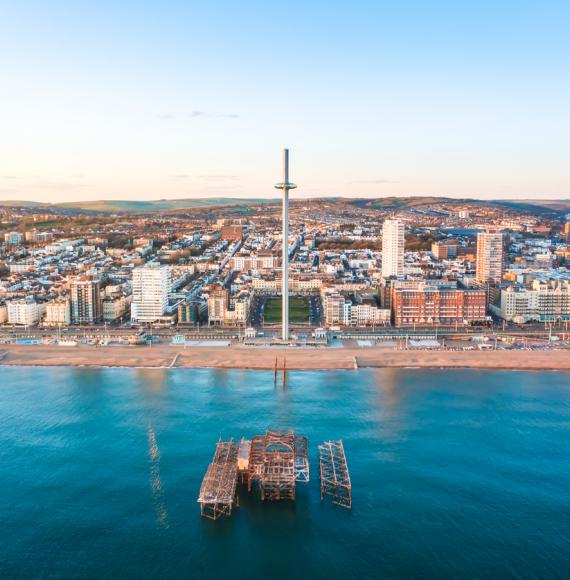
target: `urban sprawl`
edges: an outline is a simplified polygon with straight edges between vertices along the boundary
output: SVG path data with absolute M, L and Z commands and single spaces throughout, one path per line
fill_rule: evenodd
M 505 204 L 468 200 L 405 198 L 378 200 L 329 199 L 292 199 L 289 211 L 289 303 L 290 345 L 322 345 L 345 339 L 373 340 L 382 335 L 408 335 L 427 346 L 447 333 L 478 333 L 483 349 L 497 330 L 548 331 L 549 341 L 565 341 L 570 309 L 570 215 L 525 204 Z M 50 206 L 0 207 L 0 339 L 3 343 L 108 344 L 151 344 L 155 341 L 176 344 L 215 339 L 267 345 L 279 343 L 281 318 L 282 216 L 279 200 L 242 203 L 221 203 L 174 211 L 108 213 Z

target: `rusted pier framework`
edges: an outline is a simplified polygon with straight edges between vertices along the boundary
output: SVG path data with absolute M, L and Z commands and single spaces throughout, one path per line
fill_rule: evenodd
M 351 483 L 342 440 L 335 441 L 332 440 L 319 444 L 320 483 L 321 489 L 321 501 L 327 495 L 331 497 L 333 504 L 346 508 L 351 509 L 352 499 L 352 494 Z
M 223 516 L 231 517 L 232 509 L 238 505 L 237 491 L 238 467 L 238 444 L 232 438 L 228 441 L 218 441 L 213 459 L 208 467 L 201 486 L 198 501 L 200 503 L 202 516 L 215 520 Z
M 254 436 L 251 443 L 248 476 L 248 488 L 250 492 L 254 481 L 258 481 L 261 499 L 268 500 L 295 499 L 296 487 L 296 481 L 309 482 L 308 442 L 305 436 L 296 436 L 292 430 L 280 431 L 268 430 L 265 435 Z
M 306 436 L 295 436 L 295 476 L 297 482 L 308 483 L 310 478 L 309 462 L 308 457 L 308 441 Z

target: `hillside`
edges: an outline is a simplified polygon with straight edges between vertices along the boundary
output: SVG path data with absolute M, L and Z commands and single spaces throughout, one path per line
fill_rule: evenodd
M 111 213 L 127 212 L 125 213 L 180 210 L 204 207 L 248 204 L 261 203 L 268 200 L 249 198 L 200 198 L 198 199 L 169 199 L 142 201 L 120 200 L 103 200 L 79 202 L 74 202 L 54 204 L 50 207 L 65 209 Z
M 27 208 L 44 207 L 50 205 L 39 202 L 32 201 L 14 200 L 0 200 L 0 207 L 18 207 Z
M 203 198 L 166 199 L 144 201 L 130 200 L 97 200 L 57 203 L 51 204 L 32 201 L 0 200 L 0 207 L 18 207 L 30 209 L 41 209 L 64 210 L 68 212 L 119 213 L 176 212 L 193 209 L 226 206 L 240 206 L 245 212 L 250 205 L 263 203 L 272 204 L 279 203 L 279 198 L 257 198 L 213 197 Z M 570 199 L 560 200 L 488 200 L 431 196 L 423 196 L 372 198 L 323 197 L 313 198 L 301 198 L 294 195 L 290 197 L 293 204 L 309 200 L 333 203 L 343 203 L 361 208 L 378 209 L 396 209 L 419 208 L 441 204 L 494 205 L 534 213 L 559 213 L 570 212 Z

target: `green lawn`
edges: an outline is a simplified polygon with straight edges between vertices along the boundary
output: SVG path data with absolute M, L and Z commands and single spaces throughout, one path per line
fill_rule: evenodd
M 307 298 L 299 297 L 289 297 L 289 319 L 291 323 L 309 322 L 309 302 Z M 282 321 L 282 302 L 281 297 L 271 297 L 266 300 L 264 308 L 264 322 L 268 324 L 279 323 Z

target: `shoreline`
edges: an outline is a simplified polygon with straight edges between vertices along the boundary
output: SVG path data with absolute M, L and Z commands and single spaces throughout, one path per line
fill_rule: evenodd
M 52 345 L 1 345 L 0 350 L 0 366 L 16 366 L 104 368 L 169 369 L 178 368 L 207 368 L 253 370 L 282 370 L 284 365 L 287 370 L 355 370 L 361 368 L 406 368 L 411 369 L 434 368 L 454 368 L 512 370 L 547 370 L 570 371 L 570 350 L 455 351 L 421 350 L 398 351 L 379 347 L 358 348 L 354 347 L 340 348 L 288 349 L 276 347 L 266 348 L 260 347 L 246 348 L 236 345 L 228 347 L 198 347 L 184 348 L 173 346 L 121 346 L 91 347 L 87 346 L 63 347 Z

